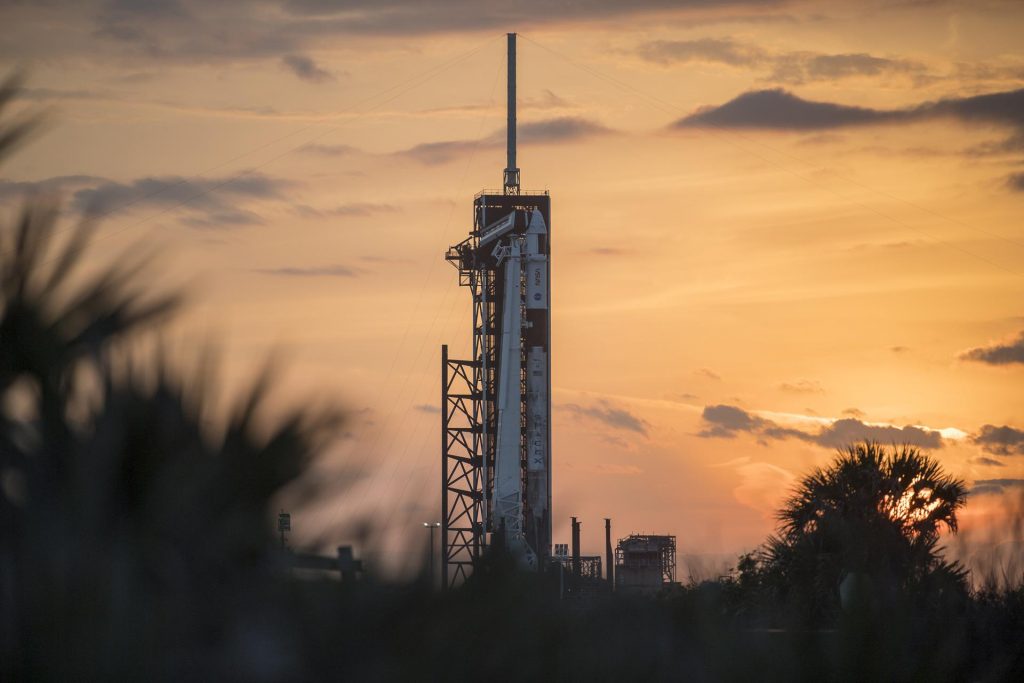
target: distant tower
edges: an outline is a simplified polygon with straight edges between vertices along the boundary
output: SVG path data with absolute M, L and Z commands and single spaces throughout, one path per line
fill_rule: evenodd
M 460 285 L 470 288 L 473 300 L 472 359 L 450 360 L 446 345 L 442 347 L 442 573 L 446 587 L 464 580 L 489 543 L 499 544 L 517 557 L 524 567 L 543 569 L 551 556 L 550 196 L 546 193 L 522 193 L 516 158 L 516 33 L 508 33 L 508 88 L 507 161 L 501 191 L 482 191 L 474 200 L 474 226 L 467 239 L 448 249 L 445 258 L 459 270 Z

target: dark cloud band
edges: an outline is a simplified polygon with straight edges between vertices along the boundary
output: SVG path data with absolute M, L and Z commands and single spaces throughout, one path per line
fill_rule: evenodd
M 742 433 L 752 434 L 762 439 L 777 440 L 796 439 L 826 447 L 837 448 L 859 441 L 867 440 L 886 443 L 900 443 L 926 448 L 942 448 L 943 442 L 940 432 L 909 425 L 899 427 L 888 425 L 870 425 L 854 418 L 839 419 L 814 431 L 784 427 L 732 405 L 705 406 L 702 415 L 706 427 L 697 435 L 704 438 L 732 438 Z
M 950 117 L 966 122 L 982 122 L 1024 129 L 1024 89 L 963 98 L 954 98 L 921 104 L 910 108 L 886 110 L 803 99 L 783 89 L 769 89 L 744 93 L 722 105 L 705 108 L 675 122 L 673 127 L 682 128 L 709 126 L 715 127 L 799 131 L 810 131 L 871 124 L 916 122 L 941 117 Z

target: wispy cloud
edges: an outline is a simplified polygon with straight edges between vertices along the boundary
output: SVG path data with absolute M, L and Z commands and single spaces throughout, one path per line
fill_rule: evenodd
M 351 202 L 330 207 L 319 208 L 303 204 L 297 204 L 292 207 L 296 214 L 307 218 L 334 217 L 364 217 L 384 213 L 393 213 L 399 210 L 398 207 L 388 204 L 368 202 Z
M 779 389 L 788 393 L 805 394 L 821 394 L 826 392 L 817 380 L 800 379 L 793 382 L 784 382 L 779 385 Z
M 518 142 L 523 145 L 539 145 L 567 143 L 613 133 L 614 131 L 594 121 L 577 117 L 558 117 L 540 121 L 521 123 L 518 132 Z M 398 155 L 408 157 L 427 165 L 436 165 L 443 164 L 482 148 L 497 148 L 505 145 L 505 132 L 503 128 L 483 138 L 444 141 L 425 143 L 397 152 Z
M 186 226 L 205 229 L 237 227 L 262 223 L 262 217 L 240 206 L 239 202 L 282 198 L 285 190 L 294 186 L 294 182 L 257 173 L 248 173 L 226 178 L 193 179 L 176 176 L 145 177 L 126 182 L 104 180 L 94 186 L 77 190 L 72 197 L 72 207 L 83 212 L 90 211 L 104 213 L 149 207 L 180 210 L 186 214 L 179 220 Z
M 254 269 L 258 273 L 275 276 L 304 278 L 321 277 L 354 278 L 366 272 L 360 269 L 340 264 L 333 264 L 329 265 L 302 267 L 291 266 L 271 268 Z
M 27 193 L 71 193 L 70 206 L 74 211 L 105 214 L 142 209 L 176 210 L 181 225 L 201 229 L 222 229 L 261 224 L 264 220 L 246 206 L 248 202 L 283 199 L 285 191 L 297 185 L 293 181 L 252 172 L 220 178 L 188 178 L 180 176 L 149 176 L 127 181 L 117 181 L 97 176 L 81 175 L 57 176 L 36 181 L 0 181 L 0 202 L 23 196 Z
M 298 151 L 305 154 L 319 156 L 339 157 L 351 155 L 359 152 L 360 150 L 354 146 L 343 144 L 333 144 L 335 145 L 325 144 L 311 143 L 301 147 Z
M 714 380 L 719 381 L 723 378 L 719 374 L 710 369 L 706 368 L 700 368 L 693 373 Z
M 634 432 L 647 437 L 650 425 L 647 421 L 635 415 L 625 408 L 617 406 L 604 399 L 600 399 L 593 404 L 585 406 L 574 403 L 563 404 L 559 407 L 578 416 L 596 421 L 614 429 Z
M 973 487 L 968 493 L 972 495 L 998 495 L 1002 494 L 1009 488 L 1024 487 L 1024 479 L 1006 478 L 1000 479 L 988 479 L 976 480 Z
M 700 38 L 692 40 L 662 40 L 643 43 L 636 50 L 636 54 L 648 61 L 667 65 L 697 63 L 718 64 L 764 72 L 766 81 L 793 85 L 819 81 L 833 81 L 844 78 L 859 77 L 906 76 L 918 82 L 929 80 L 927 66 L 917 61 L 894 57 L 882 57 L 865 53 L 851 53 L 831 54 L 808 51 L 772 51 L 753 44 L 737 41 L 731 38 Z
M 600 256 L 623 256 L 634 253 L 636 252 L 630 249 L 615 247 L 599 247 L 592 247 L 586 250 L 585 253 Z
M 281 58 L 282 65 L 302 80 L 315 83 L 319 83 L 336 80 L 335 75 L 318 65 L 311 57 L 301 54 L 288 54 Z
M 0 203 L 12 199 L 20 199 L 28 194 L 58 194 L 83 188 L 93 187 L 110 181 L 101 177 L 79 174 L 58 176 L 36 181 L 20 181 L 0 180 Z

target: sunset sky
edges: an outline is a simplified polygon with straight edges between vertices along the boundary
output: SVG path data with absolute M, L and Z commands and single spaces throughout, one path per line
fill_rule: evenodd
M 316 465 L 322 482 L 358 481 L 293 518 L 295 542 L 333 546 L 351 539 L 354 519 L 369 513 L 422 538 L 422 522 L 439 518 L 439 345 L 448 343 L 454 357 L 468 354 L 470 299 L 442 254 L 470 230 L 472 197 L 480 189 L 500 187 L 503 162 L 505 31 L 519 31 L 520 164 L 524 188 L 551 191 L 553 210 L 554 541 L 569 542 L 569 516 L 581 517 L 585 553 L 603 550 L 603 517 L 612 517 L 614 533 L 676 533 L 680 552 L 713 562 L 756 546 L 774 528 L 773 513 L 795 479 L 858 437 L 921 445 L 972 487 L 964 528 L 984 529 L 1024 481 L 1024 8 L 1020 2 L 667 1 L 313 0 L 195 2 L 184 0 L 0 0 L 0 74 L 27 69 L 21 108 L 46 113 L 47 129 L 0 167 L 0 213 L 9 220 L 26 189 L 61 194 L 71 221 L 88 208 L 103 216 L 89 264 L 97 265 L 140 243 L 162 254 L 149 278 L 154 289 L 187 287 L 191 303 L 168 337 L 180 348 L 216 347 L 231 387 L 277 352 L 286 363 L 281 404 L 338 398 L 352 413 L 345 438 Z

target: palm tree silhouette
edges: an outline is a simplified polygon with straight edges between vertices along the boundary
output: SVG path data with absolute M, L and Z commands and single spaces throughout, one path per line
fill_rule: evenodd
M 274 386 L 274 374 L 265 370 L 218 428 L 212 430 L 213 363 L 198 363 L 191 377 L 174 368 L 159 352 L 139 352 L 140 333 L 157 330 L 181 305 L 178 293 L 148 295 L 139 278 L 151 260 L 131 251 L 88 277 L 80 271 L 95 224 L 87 216 L 66 233 L 59 230 L 57 204 L 29 197 L 15 225 L 0 230 L 0 678 L 4 680 L 259 678 L 261 659 L 253 653 L 266 646 L 282 649 L 281 667 L 298 665 L 281 643 L 291 637 L 274 629 L 253 635 L 251 623 L 276 608 L 277 552 L 270 526 L 274 495 L 302 474 L 311 458 L 334 434 L 342 414 L 332 407 L 297 409 L 274 421 L 261 408 Z M 0 117 L 0 159 L 35 125 L 25 118 L 6 125 Z M 18 88 L 17 78 L 0 85 L 0 113 Z
M 849 576 L 869 583 L 875 600 L 890 601 L 897 596 L 921 593 L 938 584 L 963 591 L 965 574 L 958 564 L 945 562 L 937 546 L 943 529 L 957 532 L 957 511 L 966 503 L 966 484 L 946 473 L 938 462 L 911 445 L 885 447 L 871 441 L 847 446 L 827 468 L 817 469 L 803 478 L 779 512 L 779 535 L 770 538 L 760 558 L 766 580 L 786 595 L 805 601 L 816 614 L 828 613 L 838 605 L 840 583 Z

